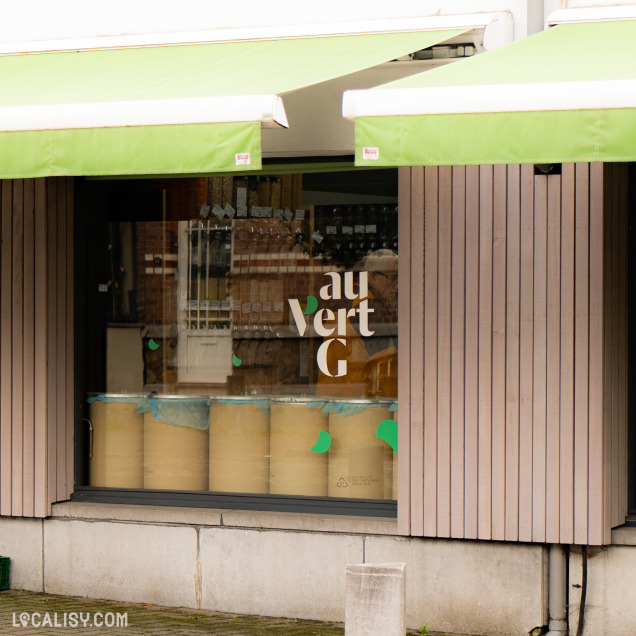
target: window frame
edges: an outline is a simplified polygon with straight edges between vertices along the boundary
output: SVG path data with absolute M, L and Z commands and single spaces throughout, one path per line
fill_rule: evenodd
M 397 518 L 397 500 L 357 499 L 268 494 L 256 495 L 252 494 L 134 489 L 101 488 L 88 485 L 88 448 L 89 426 L 83 398 L 85 394 L 83 370 L 87 354 L 83 326 L 86 320 L 85 277 L 84 264 L 87 227 L 91 206 L 104 204 L 105 197 L 100 197 L 99 193 L 104 191 L 104 183 L 123 178 L 115 177 L 105 179 L 77 178 L 75 188 L 74 266 L 75 272 L 75 345 L 74 349 L 75 367 L 75 443 L 74 490 L 70 501 L 112 504 L 145 505 L 218 509 L 230 508 L 243 510 L 361 516 L 387 518 Z M 286 169 L 293 164 L 298 164 L 298 172 L 302 173 L 316 161 L 305 157 L 298 160 L 287 159 L 264 162 L 262 174 L 276 174 L 277 166 L 284 165 Z M 365 170 L 353 168 L 353 158 L 321 158 L 319 166 L 323 172 L 338 172 L 344 170 Z M 397 191 L 400 191 L 400 171 L 396 169 Z M 398 293 L 402 293 L 406 285 L 401 284 Z M 398 215 L 398 235 L 400 222 L 403 213 Z M 194 178 L 200 175 L 182 175 Z M 400 276 L 404 281 L 401 270 L 398 265 Z

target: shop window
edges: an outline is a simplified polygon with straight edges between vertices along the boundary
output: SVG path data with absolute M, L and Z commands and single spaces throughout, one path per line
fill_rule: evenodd
M 397 445 L 397 172 L 393 170 L 282 174 L 153 180 L 86 181 L 83 186 L 83 208 L 77 231 L 79 296 L 78 300 L 81 403 L 79 483 L 84 492 L 162 492 L 171 503 L 182 493 L 258 496 L 390 502 L 396 499 Z

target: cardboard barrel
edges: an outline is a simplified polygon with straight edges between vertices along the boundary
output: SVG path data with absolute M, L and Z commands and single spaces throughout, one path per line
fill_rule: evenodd
M 329 413 L 329 431 L 332 441 L 328 462 L 328 497 L 380 499 L 385 498 L 384 479 L 385 442 L 376 437 L 377 426 L 385 419 L 391 419 L 391 412 L 383 406 L 369 406 L 354 415 L 340 415 L 336 413 Z M 358 401 L 352 401 L 350 406 L 363 405 Z
M 328 452 L 315 452 L 311 450 L 318 440 L 321 431 L 328 432 L 328 416 L 318 408 L 312 410 L 303 400 L 273 400 L 271 407 L 270 460 L 270 493 L 309 496 L 327 496 L 327 460 Z
M 398 485 L 398 455 L 392 451 L 392 494 L 391 498 L 397 501 Z M 398 412 L 396 411 L 393 418 L 399 425 Z M 399 453 L 399 446 L 398 451 Z
M 383 499 L 394 499 L 393 493 L 396 485 L 395 480 L 395 468 L 397 464 L 394 460 L 395 458 L 393 449 L 387 444 L 385 444 L 383 455 L 383 474 L 384 480 Z
M 210 407 L 209 466 L 209 487 L 210 491 L 263 494 L 269 492 L 269 453 L 270 417 L 254 403 L 253 399 L 230 398 L 212 403 Z
M 112 402 L 96 401 L 90 404 L 90 420 L 92 427 L 92 456 L 89 460 L 89 485 L 97 487 L 124 488 L 143 488 L 143 415 L 137 411 L 137 402 Z
M 208 489 L 208 431 L 183 425 L 174 425 L 159 421 L 148 411 L 144 416 L 144 488 L 148 489 L 201 491 Z
M 397 485 L 398 471 L 397 455 L 389 444 L 385 442 L 384 449 L 384 499 L 390 499 L 397 500 Z M 391 411 L 390 419 L 398 421 L 397 416 L 398 417 L 397 411 Z

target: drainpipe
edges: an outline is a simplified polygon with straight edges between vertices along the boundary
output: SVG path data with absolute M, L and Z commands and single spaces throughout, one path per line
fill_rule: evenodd
M 562 636 L 567 633 L 568 628 L 567 613 L 567 551 L 566 547 L 558 544 L 551 544 L 549 550 L 548 583 L 548 610 L 549 620 L 547 636 Z

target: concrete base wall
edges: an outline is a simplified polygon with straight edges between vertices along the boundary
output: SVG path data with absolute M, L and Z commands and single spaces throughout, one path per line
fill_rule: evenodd
M 157 525 L 53 519 L 44 521 L 44 549 L 45 563 L 44 590 L 49 593 L 136 602 L 149 602 L 162 605 L 196 607 L 197 600 L 195 595 L 197 570 L 197 530 L 193 527 L 177 527 Z
M 403 562 L 407 564 L 406 578 L 407 622 L 408 627 L 418 627 L 428 623 L 431 631 L 513 636 L 518 634 L 526 636 L 532 629 L 548 623 L 544 610 L 547 605 L 547 551 L 543 546 L 494 542 L 386 537 L 367 537 L 365 543 L 365 560 L 370 563 Z
M 619 634 L 636 634 L 636 586 L 634 582 L 636 578 L 636 546 L 626 545 L 614 545 L 604 548 L 588 548 L 587 567 L 587 589 L 584 619 L 585 625 L 584 634 L 610 635 Z M 572 548 L 570 552 L 570 585 L 569 589 L 570 627 L 571 633 L 575 633 L 578 625 L 581 595 L 582 573 L 582 557 L 580 548 Z
M 30 519 L 6 517 L 0 517 L 0 556 L 7 556 L 11 558 L 10 569 L 10 588 L 39 592 L 43 591 L 43 573 L 44 569 L 43 554 L 43 521 L 39 519 Z
M 527 636 L 534 628 L 547 624 L 547 546 L 509 543 L 396 537 L 394 522 L 320 516 L 174 509 L 148 507 L 110 507 L 99 506 L 73 515 L 59 514 L 46 520 L 0 518 L 0 554 L 11 557 L 11 587 L 36 591 L 243 613 L 343 621 L 345 605 L 345 568 L 346 564 L 405 562 L 406 566 L 406 625 L 416 629 L 427 623 L 431 631 L 494 636 Z M 631 584 L 636 567 L 636 545 L 616 545 L 589 551 L 585 634 L 636 634 L 636 587 Z M 569 554 L 570 628 L 573 634 L 578 622 L 581 576 L 581 550 L 573 546 Z
M 297 532 L 217 528 L 201 530 L 202 599 L 201 604 L 203 608 L 229 612 L 344 621 L 345 566 L 350 563 L 360 563 L 363 559 L 363 540 L 360 536 Z

